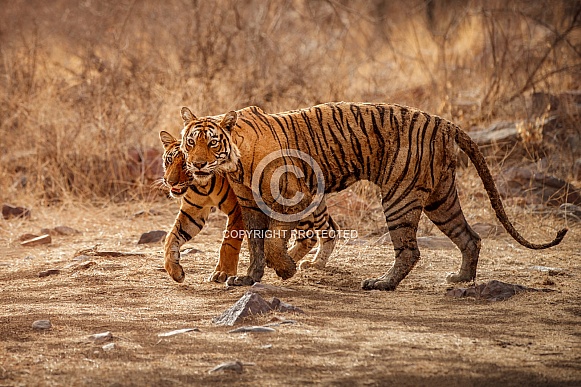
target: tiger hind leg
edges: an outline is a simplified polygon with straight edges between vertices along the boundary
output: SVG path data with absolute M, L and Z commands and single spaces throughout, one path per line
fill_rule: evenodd
M 460 269 L 458 273 L 452 273 L 447 276 L 447 282 L 468 282 L 476 279 L 478 261 L 481 244 L 481 238 L 468 224 L 462 211 L 456 189 L 454 175 L 452 174 L 440 184 L 430 197 L 424 209 L 424 211 L 428 217 L 445 235 L 449 237 L 460 250 L 462 254 L 462 261 Z
M 288 241 L 290 238 L 291 233 L 297 226 L 298 222 L 284 222 L 270 219 L 269 228 L 270 235 L 266 235 L 264 239 L 264 254 L 266 265 L 274 269 L 277 275 L 284 280 L 291 278 L 296 272 L 296 264 L 288 253 Z
M 318 238 L 319 246 L 317 252 L 312 260 L 304 260 L 299 263 L 299 269 L 304 270 L 312 267 L 316 269 L 322 269 L 325 267 L 328 260 L 333 251 L 337 241 L 339 228 L 338 226 L 328 213 L 325 213 L 324 223 L 315 227 L 318 233 Z
M 295 242 L 293 246 L 289 248 L 289 255 L 295 263 L 299 262 L 302 259 L 311 251 L 313 247 L 317 244 L 318 240 L 316 233 L 314 231 L 314 227 L 313 218 L 309 216 L 309 218 L 301 220 L 296 229 L 296 237 Z
M 394 263 L 387 273 L 380 277 L 375 279 L 367 279 L 362 282 L 362 288 L 365 290 L 385 290 L 390 291 L 395 290 L 401 281 L 405 278 L 415 265 L 420 258 L 420 253 L 417 243 L 416 234 L 421 213 L 421 206 L 414 206 L 412 202 L 409 210 L 403 209 L 404 213 L 402 216 L 401 211 L 389 215 L 387 210 L 385 210 L 388 227 L 395 252 L 395 259 Z

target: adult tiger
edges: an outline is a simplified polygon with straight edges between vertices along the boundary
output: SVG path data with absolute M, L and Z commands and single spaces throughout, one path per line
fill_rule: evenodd
M 270 160 L 273 153 L 281 155 L 276 162 L 263 169 L 265 176 L 281 169 L 281 165 L 302 170 L 305 178 L 287 173 L 279 192 L 285 199 L 300 193 L 307 199 L 287 211 L 301 211 L 315 195 L 317 179 L 313 168 L 301 159 L 283 156 L 285 150 L 298 150 L 311 157 L 319 166 L 325 182 L 324 193 L 339 191 L 360 180 L 370 180 L 381 188 L 383 210 L 395 251 L 395 262 L 387 273 L 378 278 L 367 279 L 362 282 L 363 289 L 394 290 L 420 258 L 416 237 L 418 223 L 422 212 L 459 247 L 463 256 L 459 273 L 447 276 L 450 283 L 475 280 L 481 240 L 468 224 L 461 209 L 455 185 L 456 156 L 454 150 L 455 143 L 467 154 L 478 171 L 497 217 L 511 236 L 522 245 L 532 249 L 544 249 L 560 243 L 567 230 L 560 230 L 553 241 L 545 244 L 533 244 L 524 239 L 508 220 L 498 192 L 484 158 L 477 146 L 459 127 L 440 117 L 428 114 L 414 108 L 391 104 L 353 103 L 339 102 L 319 105 L 304 109 L 268 115 L 256 106 L 229 112 L 222 116 L 197 119 L 187 107 L 181 110 L 184 126 L 182 133 L 182 149 L 186 155 L 188 168 L 196 179 L 202 181 L 215 174 L 226 173 L 242 207 L 246 228 L 281 230 L 293 228 L 295 223 L 269 218 L 255 202 L 252 191 L 260 192 L 262 201 L 272 208 L 282 209 L 268 189 L 269 179 L 254 175 L 262 160 Z M 265 260 L 284 280 L 294 275 L 296 268 L 285 249 L 285 238 L 263 239 L 250 237 L 249 241 L 254 265 L 264 267 Z M 237 283 L 260 281 L 262 272 L 260 268 L 249 271 L 253 278 L 237 278 Z
M 212 207 L 217 207 L 228 216 L 227 229 L 221 246 L 218 263 L 208 281 L 225 282 L 227 278 L 236 275 L 241 244 L 246 233 L 241 215 L 241 210 L 236 197 L 225 177 L 216 174 L 204 182 L 195 182 L 185 167 L 185 160 L 180 148 L 180 141 L 164 130 L 159 135 L 164 148 L 163 161 L 164 173 L 163 182 L 170 190 L 171 196 L 182 199 L 180 209 L 171 231 L 166 238 L 164 248 L 165 269 L 176 282 L 183 282 L 185 275 L 180 262 L 180 247 L 197 235 L 204 226 Z M 328 213 L 324 203 L 313 215 L 301 221 L 297 228 L 295 245 L 289 250 L 289 254 L 295 262 L 299 262 L 319 241 L 319 247 L 313 259 L 300 261 L 301 268 L 314 267 L 323 268 L 336 243 L 336 236 L 329 231 L 336 231 L 338 227 Z M 319 232 L 308 232 L 313 229 Z

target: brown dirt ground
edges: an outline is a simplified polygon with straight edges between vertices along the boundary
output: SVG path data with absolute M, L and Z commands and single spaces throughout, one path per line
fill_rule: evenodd
M 136 245 L 141 232 L 171 228 L 178 203 L 157 202 L 146 204 L 109 205 L 102 208 L 81 204 L 70 204 L 57 207 L 34 207 L 31 220 L 0 220 L 0 386 L 41 385 L 398 385 L 581 385 L 581 248 L 581 225 L 569 224 L 570 231 L 561 246 L 540 252 L 524 249 L 505 234 L 483 239 L 478 282 L 492 279 L 556 291 L 520 294 L 504 302 L 489 302 L 445 297 L 448 286 L 443 280 L 447 272 L 457 270 L 460 261 L 457 249 L 422 249 L 423 259 L 395 292 L 361 291 L 360 280 L 383 274 L 393 259 L 391 245 L 375 243 L 382 234 L 370 235 L 351 245 L 342 240 L 324 271 L 300 272 L 288 281 L 280 281 L 269 268 L 262 282 L 291 289 L 266 292 L 265 298 L 275 296 L 304 310 L 305 314 L 274 314 L 251 318 L 246 324 L 263 325 L 276 316 L 296 320 L 295 324 L 277 326 L 275 333 L 229 333 L 230 327 L 215 326 L 211 320 L 240 298 L 246 289 L 205 282 L 215 264 L 225 217 L 215 212 L 205 230 L 188 245 L 202 251 L 184 256 L 185 284 L 175 284 L 162 269 L 162 245 Z M 526 237 L 538 242 L 549 240 L 566 221 L 522 213 L 516 223 Z M 80 236 L 55 236 L 51 245 L 36 247 L 21 247 L 17 236 L 64 224 L 82 231 Z M 93 257 L 95 264 L 82 269 L 73 259 L 75 251 L 99 244 L 99 249 L 143 254 L 124 257 Z M 249 364 L 242 373 L 207 373 L 217 364 L 235 359 Z M 87 340 L 88 335 L 111 330 L 116 347 L 110 352 Z M 550 276 L 530 268 L 536 264 L 564 269 L 565 275 Z M 493 219 L 477 213 L 486 202 L 469 203 L 470 221 Z M 200 330 L 164 339 L 158 333 L 194 326 Z M 36 319 L 51 319 L 53 329 L 35 332 L 30 326 Z M 249 254 L 244 243 L 239 272 L 246 272 Z M 39 271 L 60 267 L 60 274 L 39 278 Z M 154 215 L 133 216 L 138 210 L 158 209 Z M 429 235 L 434 229 L 423 225 L 419 231 Z

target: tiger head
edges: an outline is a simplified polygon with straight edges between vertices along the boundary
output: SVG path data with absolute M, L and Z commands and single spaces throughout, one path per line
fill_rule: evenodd
M 185 126 L 182 131 L 181 151 L 186 155 L 186 167 L 196 181 L 203 182 L 209 180 L 213 174 L 218 174 L 235 171 L 239 156 L 238 148 L 231 142 L 231 131 L 237 120 L 237 113 L 233 111 L 228 112 L 222 117 L 206 117 L 199 119 L 186 107 L 182 107 L 181 114 Z
M 185 158 L 184 154 L 180 149 L 181 142 L 166 131 L 161 131 L 159 135 L 165 150 L 163 154 L 163 163 L 164 173 L 163 182 L 170 190 L 170 195 L 173 197 L 179 197 L 186 193 L 188 187 L 192 182 L 192 177 L 186 167 Z

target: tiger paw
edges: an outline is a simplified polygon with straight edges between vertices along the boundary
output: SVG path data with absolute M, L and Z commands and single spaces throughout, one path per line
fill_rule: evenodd
M 185 278 L 185 274 L 183 269 L 181 265 L 178 263 L 166 262 L 165 265 L 165 269 L 167 272 L 176 282 L 181 283 L 183 282 Z
M 256 281 L 250 276 L 232 276 L 227 278 L 226 283 L 229 286 L 249 286 L 253 285 Z
M 291 278 L 296 272 L 297 271 L 295 263 L 291 261 L 292 265 L 290 264 L 286 265 L 285 267 L 275 268 L 275 270 L 276 274 L 284 280 Z
M 447 275 L 446 279 L 448 283 L 449 283 L 470 282 L 474 280 L 476 276 L 475 274 L 473 275 L 470 273 L 464 273 L 460 272 L 462 273 L 451 273 Z
M 367 279 L 362 282 L 362 288 L 365 290 L 378 290 L 391 291 L 395 290 L 398 284 L 395 281 L 387 279 L 378 279 L 375 278 L 371 279 Z
M 221 271 L 217 270 L 212 273 L 208 279 L 209 282 L 213 282 L 222 283 L 226 282 L 226 281 L 229 276 L 225 271 Z

